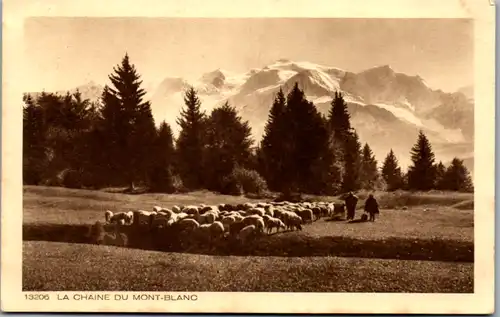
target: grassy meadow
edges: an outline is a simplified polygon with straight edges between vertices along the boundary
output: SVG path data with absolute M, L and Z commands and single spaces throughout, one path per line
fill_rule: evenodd
M 151 210 L 154 205 L 169 207 L 175 205 L 198 204 L 240 203 L 250 201 L 263 201 L 242 197 L 218 195 L 207 191 L 176 195 L 155 194 L 127 195 L 109 191 L 74 190 L 54 187 L 24 186 L 23 237 L 23 290 L 86 290 L 237 291 L 356 292 L 473 292 L 473 194 L 431 192 L 427 193 L 374 193 L 382 208 L 380 216 L 376 222 L 351 223 L 321 219 L 297 232 L 285 232 L 263 237 L 247 249 L 238 248 L 238 253 L 229 247 L 207 250 L 193 249 L 173 250 L 169 249 L 136 247 L 125 248 L 85 244 L 77 235 L 85 232 L 88 225 L 104 219 L 104 210 L 121 211 L 137 208 Z M 313 200 L 334 201 L 337 197 L 305 197 Z M 361 209 L 367 193 L 359 193 Z M 363 212 L 358 209 L 357 218 Z

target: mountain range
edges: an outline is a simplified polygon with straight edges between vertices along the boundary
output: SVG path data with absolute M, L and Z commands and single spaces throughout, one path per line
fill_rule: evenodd
M 430 88 L 421 77 L 396 72 L 388 65 L 378 66 L 357 73 L 319 64 L 279 59 L 271 64 L 242 73 L 235 73 L 227 70 L 217 69 L 200 75 L 198 79 L 190 82 L 182 77 L 166 77 L 157 85 L 150 83 L 143 88 L 149 93 L 145 96 L 151 101 L 153 115 L 157 124 L 164 120 L 171 125 L 174 133 L 178 133 L 178 126 L 175 121 L 184 105 L 183 93 L 191 85 L 197 90 L 203 108 L 208 114 L 211 110 L 227 101 L 237 108 L 243 119 L 249 121 L 255 140 L 261 139 L 270 108 L 277 92 L 281 86 L 286 95 L 296 82 L 309 98 L 322 114 L 327 115 L 334 91 L 341 91 L 348 106 L 352 124 L 356 129 L 362 142 L 368 142 L 380 164 L 390 149 L 393 149 L 402 166 L 406 167 L 410 161 L 410 150 L 416 140 L 419 130 L 423 130 L 431 142 L 437 159 L 447 163 L 455 156 L 463 159 L 472 174 L 474 162 L 474 101 L 473 86 L 464 87 L 452 93 Z M 91 82 L 75 88 L 81 92 L 83 97 L 95 101 L 99 99 L 103 89 L 102 85 Z

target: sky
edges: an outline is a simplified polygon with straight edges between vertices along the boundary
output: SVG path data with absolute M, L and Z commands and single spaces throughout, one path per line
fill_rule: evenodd
M 27 68 L 26 91 L 49 91 L 70 89 L 92 81 L 102 84 L 108 83 L 107 77 L 127 52 L 145 83 L 158 83 L 167 76 L 182 77 L 192 79 L 200 77 L 203 73 L 220 68 L 236 72 L 246 72 L 253 68 L 261 68 L 278 59 L 285 58 L 296 61 L 307 61 L 357 72 L 376 66 L 389 65 L 397 72 L 421 76 L 430 87 L 447 91 L 454 91 L 461 87 L 473 84 L 473 71 L 474 38 L 472 21 L 464 19 L 416 19 L 292 18 L 288 19 L 274 18 L 221 19 L 217 18 L 150 18 L 32 17 L 25 20 L 24 29 L 24 42 L 25 64 Z

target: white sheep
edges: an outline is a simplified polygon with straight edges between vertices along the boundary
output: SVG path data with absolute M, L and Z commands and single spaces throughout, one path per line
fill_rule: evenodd
M 272 229 L 275 228 L 276 228 L 276 232 L 280 232 L 279 231 L 280 228 L 285 229 L 286 226 L 285 225 L 280 219 L 276 218 L 270 218 L 267 224 L 266 225 L 268 234 L 272 233 Z
M 105 213 L 105 219 L 106 223 L 109 223 L 110 222 L 112 215 L 113 217 L 113 212 L 109 210 L 106 210 Z
M 179 206 L 175 205 L 172 207 L 172 211 L 177 214 L 181 212 L 181 208 Z
M 153 209 L 154 212 L 158 212 L 162 210 L 163 208 L 159 206 L 154 206 Z
M 138 224 L 146 224 L 151 225 L 152 222 L 155 215 L 157 215 L 157 213 L 155 212 L 150 212 L 142 210 L 139 210 L 134 212 L 134 221 L 135 219 Z
M 131 223 L 133 218 L 133 214 L 131 218 L 131 216 L 129 212 L 125 213 L 126 212 L 121 212 L 114 214 L 110 217 L 109 222 L 110 223 L 123 223 L 123 224 L 127 223 Z
M 210 224 L 214 222 L 218 216 L 218 215 L 212 212 L 208 212 L 197 216 L 197 221 L 201 224 Z
M 253 225 L 255 226 L 257 231 L 260 233 L 264 232 L 265 226 L 265 224 L 263 218 L 257 215 L 246 216 L 242 221 L 242 223 L 247 226 L 248 225 Z
M 246 226 L 240 230 L 237 236 L 237 239 L 244 243 L 245 242 L 252 237 L 255 236 L 257 229 L 255 225 L 249 225 L 247 226 Z
M 200 224 L 194 219 L 183 219 L 178 222 L 178 225 L 181 231 L 187 232 L 188 231 L 193 231 L 199 228 L 200 226 Z
M 264 208 L 252 208 L 247 211 L 247 215 L 258 215 L 262 217 L 263 216 L 267 213 L 266 212 Z

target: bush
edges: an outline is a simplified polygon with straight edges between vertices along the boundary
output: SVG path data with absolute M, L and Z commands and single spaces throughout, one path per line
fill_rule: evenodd
M 261 175 L 256 171 L 237 167 L 233 171 L 232 176 L 238 185 L 241 186 L 242 191 L 246 194 L 263 194 L 268 191 L 267 183 Z
M 64 187 L 78 189 L 82 188 L 83 184 L 82 183 L 82 176 L 80 172 L 75 170 L 64 170 L 62 176 L 62 184 Z

